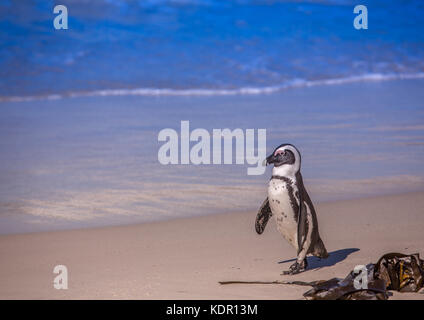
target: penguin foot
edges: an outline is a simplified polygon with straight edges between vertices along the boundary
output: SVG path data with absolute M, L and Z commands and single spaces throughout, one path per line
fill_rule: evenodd
M 292 275 L 300 273 L 306 270 L 307 266 L 307 262 L 305 258 L 301 263 L 298 263 L 297 261 L 293 264 L 291 265 L 288 271 L 283 271 L 282 275 Z

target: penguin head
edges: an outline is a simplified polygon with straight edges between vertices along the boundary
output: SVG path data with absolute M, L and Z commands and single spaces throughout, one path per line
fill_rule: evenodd
M 271 155 L 266 158 L 266 164 L 274 164 L 273 173 L 274 175 L 287 176 L 293 176 L 300 170 L 301 160 L 300 152 L 298 151 L 296 147 L 290 144 L 282 144 L 276 148 Z

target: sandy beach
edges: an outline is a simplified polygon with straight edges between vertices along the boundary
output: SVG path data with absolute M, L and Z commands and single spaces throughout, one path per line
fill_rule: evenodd
M 287 269 L 295 255 L 294 251 L 277 232 L 273 220 L 262 235 L 255 234 L 253 223 L 256 212 L 220 214 L 127 226 L 9 235 L 0 236 L 0 299 L 303 299 L 302 295 L 309 287 L 282 285 L 219 285 L 217 281 L 230 280 L 297 280 L 310 281 L 335 277 L 345 277 L 355 265 L 376 262 L 381 255 L 388 252 L 419 253 L 424 256 L 424 193 L 410 193 L 405 194 L 317 204 L 320 232 L 330 254 L 328 259 L 319 261 L 315 258 L 309 258 L 309 269 L 304 273 L 294 276 L 281 276 L 280 272 Z M 66 291 L 53 288 L 53 267 L 60 264 L 68 267 L 69 287 Z M 424 294 L 394 292 L 390 299 L 424 299 Z

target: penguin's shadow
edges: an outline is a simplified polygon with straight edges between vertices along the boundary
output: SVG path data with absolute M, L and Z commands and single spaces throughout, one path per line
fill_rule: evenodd
M 307 259 L 308 265 L 307 270 L 311 270 L 320 268 L 325 267 L 329 267 L 334 265 L 344 260 L 351 254 L 360 250 L 359 248 L 345 248 L 347 249 L 342 249 L 334 251 L 329 253 L 329 257 L 325 259 L 321 259 L 313 256 L 311 257 L 307 257 Z M 279 264 L 296 261 L 296 258 L 292 259 L 291 259 L 278 262 Z

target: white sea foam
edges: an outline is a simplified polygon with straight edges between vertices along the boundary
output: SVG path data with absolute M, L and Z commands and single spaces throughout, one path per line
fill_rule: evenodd
M 394 73 L 388 74 L 372 73 L 356 76 L 315 80 L 295 79 L 279 85 L 260 87 L 245 87 L 229 89 L 205 89 L 195 88 L 183 89 L 161 88 L 146 88 L 124 89 L 108 89 L 74 92 L 59 94 L 24 96 L 0 96 L 0 102 L 21 102 L 39 100 L 56 100 L 66 98 L 100 96 L 219 96 L 242 95 L 251 95 L 270 94 L 293 88 L 303 88 L 308 87 L 337 85 L 360 82 L 385 81 L 396 80 L 419 79 L 424 79 L 424 71 L 417 73 Z

